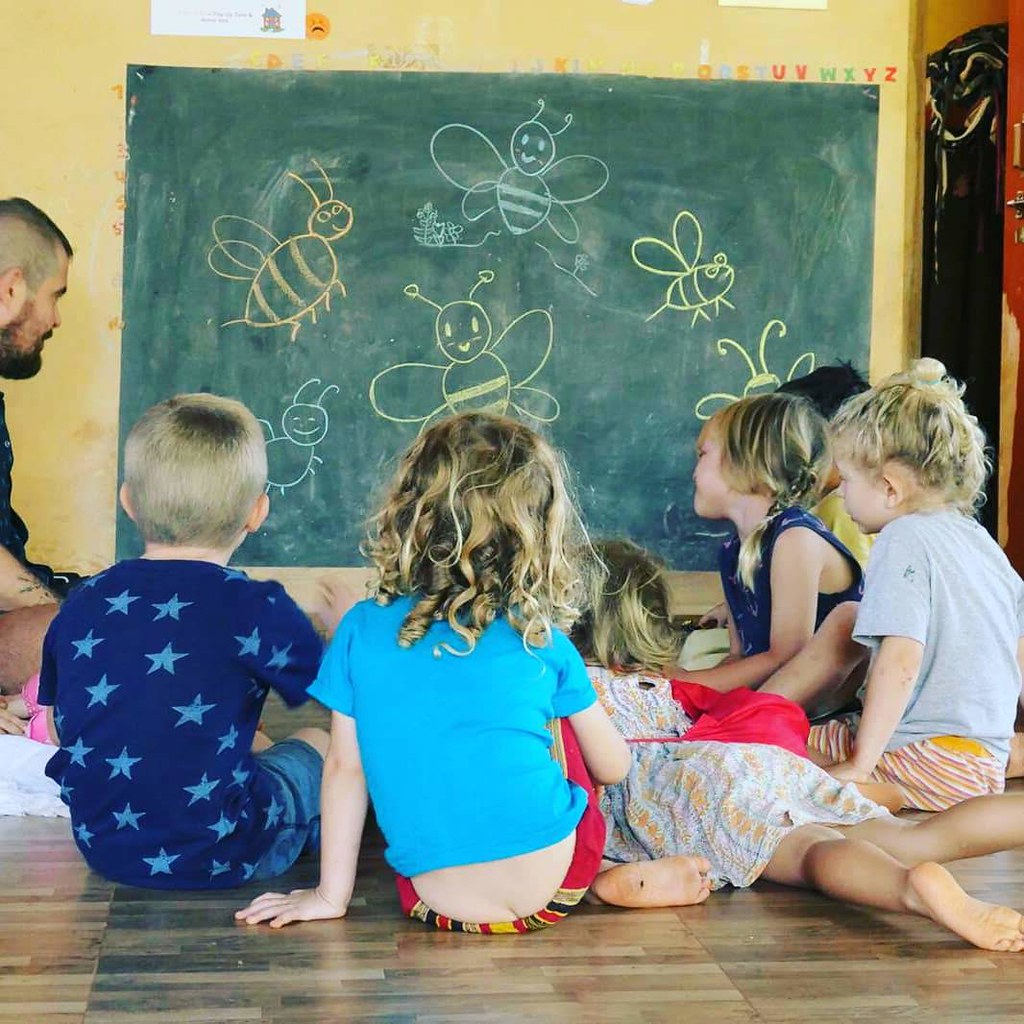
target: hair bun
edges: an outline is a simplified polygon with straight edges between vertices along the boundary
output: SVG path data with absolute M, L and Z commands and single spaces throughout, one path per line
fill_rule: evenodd
M 926 357 L 916 360 L 912 365 L 908 374 L 914 380 L 926 384 L 938 383 L 947 375 L 945 365 L 938 360 L 930 357 Z

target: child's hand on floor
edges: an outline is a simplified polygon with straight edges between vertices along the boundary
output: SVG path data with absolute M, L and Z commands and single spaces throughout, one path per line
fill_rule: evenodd
M 332 919 L 344 917 L 348 906 L 337 906 L 326 899 L 317 889 L 293 890 L 288 895 L 277 893 L 265 893 L 255 899 L 245 908 L 235 913 L 235 919 L 250 925 L 268 921 L 272 928 L 279 928 L 293 922 Z

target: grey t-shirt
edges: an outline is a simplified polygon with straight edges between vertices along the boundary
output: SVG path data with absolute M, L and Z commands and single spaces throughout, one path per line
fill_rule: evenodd
M 853 636 L 875 654 L 886 636 L 908 637 L 925 645 L 921 671 L 901 720 L 887 746 L 888 751 L 927 738 L 950 735 L 971 738 L 983 744 L 996 758 L 1007 761 L 1022 680 L 1017 658 L 1018 640 L 1024 633 L 1024 585 L 997 544 L 977 521 L 952 511 L 906 514 L 885 526 L 875 542 L 866 571 L 865 588 Z

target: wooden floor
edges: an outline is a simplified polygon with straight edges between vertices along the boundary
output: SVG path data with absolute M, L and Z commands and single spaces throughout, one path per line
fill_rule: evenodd
M 992 954 L 974 950 L 927 920 L 858 910 L 815 895 L 764 884 L 745 891 L 719 891 L 702 907 L 665 911 L 624 912 L 586 906 L 548 931 L 525 936 L 490 938 L 436 933 L 401 918 L 376 831 L 366 842 L 353 907 L 344 921 L 295 926 L 280 932 L 234 925 L 231 914 L 263 886 L 210 895 L 162 893 L 111 885 L 84 868 L 63 820 L 0 817 L 0 1023 L 34 1024 L 261 1021 L 300 1024 L 327 1022 L 688 1022 L 885 1021 L 978 1024 L 1024 1021 L 1024 954 Z M 987 899 L 1024 907 L 1024 849 L 952 866 L 967 889 Z M 314 884 L 317 865 L 303 861 L 279 883 L 283 889 Z M 282 736 L 283 713 L 272 724 Z

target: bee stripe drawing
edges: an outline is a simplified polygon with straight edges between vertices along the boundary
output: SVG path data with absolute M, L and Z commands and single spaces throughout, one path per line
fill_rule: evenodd
M 548 361 L 553 345 L 554 323 L 548 310 L 531 309 L 512 319 L 494 342 L 490 316 L 474 296 L 480 286 L 493 282 L 495 276 L 492 270 L 481 270 L 467 298 L 442 305 L 424 296 L 415 282 L 404 287 L 405 294 L 437 309 L 434 326 L 435 342 L 447 362 L 437 363 L 407 362 L 388 367 L 371 379 L 368 398 L 376 414 L 395 423 L 419 423 L 421 432 L 437 417 L 471 409 L 484 409 L 504 414 L 509 411 L 547 423 L 559 417 L 559 402 L 547 392 L 530 385 Z
M 681 210 L 676 216 L 671 229 L 672 246 L 657 237 L 645 236 L 634 240 L 631 247 L 631 256 L 636 266 L 649 273 L 673 278 L 666 290 L 664 303 L 646 318 L 647 323 L 668 309 L 692 313 L 691 329 L 699 317 L 709 321 L 708 306 L 716 316 L 721 305 L 736 308 L 725 297 L 734 285 L 735 273 L 725 253 L 719 252 L 708 262 L 701 262 L 703 243 L 703 231 L 697 218 L 688 210 Z
M 294 342 L 306 317 L 316 325 L 319 307 L 330 313 L 331 292 L 336 288 L 344 298 L 348 292 L 339 277 L 338 259 L 331 244 L 346 235 L 353 224 L 353 211 L 349 205 L 335 198 L 333 184 L 321 165 L 312 160 L 327 187 L 327 199 L 322 199 L 310 184 L 293 172 L 287 172 L 286 177 L 300 184 L 310 195 L 313 205 L 304 233 L 280 240 L 267 228 L 248 218 L 232 215 L 220 215 L 213 220 L 212 231 L 215 242 L 207 256 L 209 267 L 221 278 L 251 282 L 243 316 L 223 322 L 221 326 L 243 323 L 254 328 L 272 328 L 291 324 L 290 340 Z
M 699 420 L 708 420 L 719 409 L 762 388 L 777 389 L 783 382 L 776 374 L 768 369 L 766 358 L 766 344 L 772 332 L 776 331 L 779 338 L 785 337 L 787 332 L 785 323 L 777 319 L 772 319 L 765 326 L 761 334 L 758 350 L 759 369 L 747 351 L 733 339 L 721 338 L 716 342 L 717 353 L 724 357 L 729 349 L 737 351 L 746 363 L 749 371 L 749 376 L 741 395 L 717 392 L 704 395 L 696 404 L 694 412 Z M 805 352 L 794 361 L 785 379 L 789 381 L 812 372 L 815 368 L 816 358 L 814 352 Z

